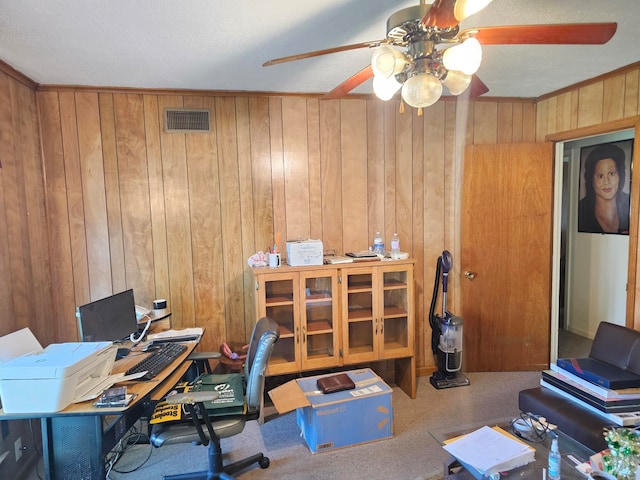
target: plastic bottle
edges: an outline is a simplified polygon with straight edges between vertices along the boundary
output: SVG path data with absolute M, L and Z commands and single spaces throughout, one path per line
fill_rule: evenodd
M 384 250 L 384 242 L 382 238 L 382 236 L 380 232 L 376 232 L 373 242 L 373 251 L 374 253 L 384 255 L 385 251 Z
M 548 472 L 550 480 L 560 480 L 561 476 L 561 455 L 558 449 L 558 442 L 557 438 L 552 439 L 552 444 L 548 460 Z
M 394 233 L 392 237 L 391 244 L 391 258 L 395 260 L 395 259 L 399 259 L 400 253 L 400 242 L 399 237 L 397 233 Z

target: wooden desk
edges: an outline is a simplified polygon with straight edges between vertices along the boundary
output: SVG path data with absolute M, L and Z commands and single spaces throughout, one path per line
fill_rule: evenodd
M 170 365 L 150 381 L 134 381 L 125 383 L 128 393 L 138 394 L 127 407 L 99 408 L 93 406 L 94 400 L 71 405 L 59 412 L 18 414 L 4 413 L 0 408 L 0 420 L 41 418 L 41 423 L 44 467 L 46 480 L 103 480 L 106 476 L 104 461 L 105 456 L 117 443 L 139 418 L 150 415 L 155 404 L 159 400 L 176 384 L 188 369 L 191 362 L 185 362 L 186 358 L 196 348 L 198 341 L 184 343 L 188 348 Z M 128 356 L 115 362 L 113 373 L 124 372 L 147 355 L 139 346 L 133 348 Z

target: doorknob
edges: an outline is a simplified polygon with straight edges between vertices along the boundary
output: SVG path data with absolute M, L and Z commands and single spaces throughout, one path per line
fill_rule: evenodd
M 475 278 L 475 273 L 470 271 L 466 271 L 464 274 L 464 275 L 467 279 L 472 280 Z

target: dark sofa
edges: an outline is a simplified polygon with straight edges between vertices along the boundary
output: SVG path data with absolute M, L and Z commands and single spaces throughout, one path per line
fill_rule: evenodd
M 558 426 L 560 430 L 595 451 L 599 451 L 607 447 L 603 434 L 604 427 L 615 426 L 609 420 L 578 405 L 571 400 L 541 386 L 535 388 L 524 390 L 519 393 L 519 407 L 521 411 L 545 417 L 548 421 Z M 640 332 L 607 322 L 601 322 L 595 335 L 589 357 L 614 365 L 622 369 L 627 370 L 640 374 Z

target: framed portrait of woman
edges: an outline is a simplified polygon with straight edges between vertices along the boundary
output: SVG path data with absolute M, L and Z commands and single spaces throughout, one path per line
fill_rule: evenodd
M 578 232 L 628 235 L 631 186 L 631 167 L 633 143 L 633 139 L 599 144 L 581 148 L 580 153 L 580 183 L 578 209 Z

